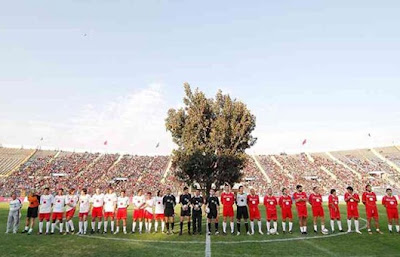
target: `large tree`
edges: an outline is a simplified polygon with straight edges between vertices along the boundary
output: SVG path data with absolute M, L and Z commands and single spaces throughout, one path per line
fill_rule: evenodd
M 242 175 L 241 171 L 245 166 L 248 157 L 244 151 L 254 145 L 257 139 L 253 137 L 252 133 L 256 125 L 256 118 L 251 113 L 245 104 L 223 93 L 220 89 L 214 98 L 208 98 L 198 88 L 193 92 L 189 84 L 184 83 L 185 96 L 183 100 L 184 104 L 184 108 L 176 109 L 169 109 L 166 121 L 166 129 L 171 132 L 173 140 L 177 147 L 173 152 L 173 165 L 176 176 L 190 185 L 197 183 L 208 193 L 213 184 L 218 188 L 225 183 L 233 184 L 240 181 Z

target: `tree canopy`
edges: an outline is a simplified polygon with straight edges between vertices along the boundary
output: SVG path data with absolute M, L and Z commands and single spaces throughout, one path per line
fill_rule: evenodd
M 242 175 L 241 171 L 244 167 L 246 163 L 247 157 L 245 150 L 249 148 L 255 144 L 257 139 L 253 137 L 252 133 L 256 125 L 256 117 L 252 114 L 244 103 L 235 99 L 232 100 L 230 96 L 219 90 L 214 98 L 207 98 L 205 94 L 198 89 L 193 92 L 189 84 L 184 83 L 185 96 L 183 100 L 184 107 L 179 109 L 169 109 L 166 121 L 166 129 L 171 132 L 173 141 L 178 147 L 172 151 L 172 161 L 175 172 L 178 177 L 190 185 L 197 183 L 208 192 L 213 184 L 218 188 L 225 183 L 233 184 L 240 181 Z

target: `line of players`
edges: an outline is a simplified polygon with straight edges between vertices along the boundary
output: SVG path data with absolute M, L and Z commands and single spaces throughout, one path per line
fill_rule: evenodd
M 118 197 L 110 187 L 104 195 L 98 188 L 92 196 L 88 195 L 86 189 L 82 189 L 79 198 L 71 188 L 66 196 L 61 188 L 54 197 L 46 187 L 42 196 L 30 194 L 28 198 L 29 204 L 26 225 L 23 233 L 32 234 L 34 219 L 39 215 L 39 234 L 43 234 L 43 225 L 46 220 L 46 227 L 45 234 L 53 234 L 58 224 L 60 233 L 63 233 L 64 213 L 66 234 L 75 232 L 73 218 L 79 204 L 79 229 L 78 234 L 87 234 L 89 213 L 91 213 L 91 233 L 107 233 L 109 220 L 111 224 L 110 232 L 116 234 L 120 232 L 120 223 L 122 222 L 123 233 L 127 234 L 127 212 L 130 202 L 123 189 Z M 266 212 L 266 234 L 278 234 L 278 218 L 277 205 L 281 208 L 282 233 L 292 233 L 293 225 L 292 205 L 295 204 L 301 233 L 307 235 L 307 203 L 311 204 L 314 232 L 318 233 L 318 221 L 319 219 L 322 234 L 330 233 L 325 227 L 324 213 L 322 196 L 318 187 L 314 187 L 312 193 L 308 196 L 303 190 L 302 185 L 298 185 L 294 194 L 290 196 L 286 187 L 282 191 L 282 195 L 278 198 L 274 196 L 271 188 L 268 189 L 263 201 Z M 145 232 L 151 233 L 154 220 L 154 232 L 158 232 L 159 223 L 161 223 L 161 232 L 174 233 L 174 222 L 176 199 L 168 188 L 166 194 L 161 196 L 160 190 L 154 198 L 150 192 L 143 195 L 142 189 L 132 198 L 133 210 L 133 220 L 131 233 L 143 233 L 143 222 L 145 226 Z M 227 225 L 230 224 L 230 231 L 233 235 L 235 231 L 234 216 L 234 205 L 237 205 L 236 220 L 236 234 L 241 235 L 241 222 L 244 221 L 246 233 L 252 236 L 255 232 L 255 221 L 257 221 L 259 234 L 263 234 L 260 211 L 259 212 L 260 197 L 256 194 L 254 189 L 250 189 L 250 194 L 244 193 L 244 189 L 241 185 L 236 196 L 231 190 L 227 184 L 220 196 L 223 212 L 222 232 L 227 235 Z M 205 200 L 201 195 L 200 190 L 196 190 L 194 195 L 189 194 L 187 186 L 177 202 L 181 205 L 180 226 L 180 235 L 182 235 L 184 222 L 187 221 L 188 233 L 201 234 L 203 211 L 207 217 L 207 230 L 210 235 L 214 224 L 214 234 L 219 234 L 218 225 L 220 205 L 220 201 L 214 189 L 209 190 L 210 195 Z M 347 217 L 348 233 L 351 232 L 352 220 L 354 220 L 355 232 L 360 234 L 358 205 L 361 201 L 365 205 L 367 220 L 367 231 L 372 235 L 371 220 L 375 220 L 375 228 L 377 233 L 382 233 L 379 228 L 379 220 L 377 205 L 377 197 L 368 184 L 361 200 L 358 194 L 354 193 L 353 188 L 348 187 L 344 197 L 347 207 Z M 382 202 L 387 211 L 389 232 L 393 232 L 393 224 L 399 234 L 398 202 L 391 189 L 387 189 L 387 195 L 383 197 Z M 342 228 L 338 197 L 334 188 L 328 198 L 331 231 L 335 233 L 335 220 L 340 232 L 344 232 Z M 250 218 L 250 229 L 248 222 Z

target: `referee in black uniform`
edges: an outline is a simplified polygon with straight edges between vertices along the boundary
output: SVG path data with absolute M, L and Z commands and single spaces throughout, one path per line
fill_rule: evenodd
M 187 220 L 188 230 L 189 235 L 191 235 L 191 219 L 190 221 L 191 213 L 191 205 L 190 207 L 191 196 L 188 191 L 188 187 L 185 186 L 183 190 L 184 194 L 180 195 L 179 203 L 181 204 L 180 226 L 180 231 L 179 235 L 182 235 L 183 228 L 183 224 L 186 217 Z
M 166 195 L 163 197 L 164 213 L 166 225 L 168 233 L 169 234 L 173 233 L 174 225 L 174 208 L 176 204 L 176 200 L 174 195 L 171 194 L 171 190 L 169 187 L 166 191 Z M 170 223 L 171 225 L 171 231 L 170 228 Z
M 208 231 L 208 235 L 211 235 L 211 222 L 214 222 L 215 224 L 215 235 L 217 235 L 219 234 L 218 229 L 218 210 L 220 205 L 219 200 L 217 196 L 215 196 L 215 190 L 213 189 L 210 190 L 210 195 L 207 200 L 207 213 Z
M 202 208 L 204 201 L 203 197 L 200 194 L 200 189 L 196 189 L 195 195 L 192 197 L 191 202 L 193 209 L 192 217 L 193 225 L 193 233 L 194 235 L 198 233 L 199 234 L 201 235 L 202 225 Z

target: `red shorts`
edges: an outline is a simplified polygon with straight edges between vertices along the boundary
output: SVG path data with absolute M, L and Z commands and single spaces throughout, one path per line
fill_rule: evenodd
M 164 220 L 164 214 L 155 214 L 155 220 Z
M 330 215 L 330 219 L 333 220 L 337 220 L 341 219 L 340 210 L 338 209 L 329 208 Z
M 324 210 L 322 206 L 314 206 L 316 207 L 312 207 L 313 217 L 324 217 Z
M 366 215 L 368 219 L 373 218 L 378 218 L 378 211 L 376 206 L 372 207 L 366 207 Z
M 44 220 L 49 221 L 50 219 L 50 213 L 40 213 L 39 215 L 39 219 L 40 221 Z
M 348 208 L 347 211 L 347 217 L 348 219 L 355 218 L 359 218 L 359 215 L 358 208 L 352 209 Z
M 104 215 L 105 220 L 106 219 L 110 218 L 114 218 L 114 214 L 115 216 L 114 212 L 105 212 Z
M 66 212 L 66 217 L 67 219 L 72 218 L 73 218 L 75 213 L 75 209 L 76 208 L 72 209 Z
M 139 219 L 145 218 L 144 217 L 144 209 L 137 209 L 139 210 L 134 210 L 133 214 L 133 218 L 134 220 Z
M 291 209 L 282 208 L 282 219 L 284 220 L 288 218 L 291 219 L 293 218 L 292 209 L 290 208 Z
M 79 218 L 83 218 L 84 216 L 87 217 L 88 216 L 88 212 L 84 212 L 84 213 L 79 212 L 79 216 L 78 214 Z
M 154 219 L 154 215 L 151 213 L 147 211 L 144 211 L 144 218 L 150 220 Z
M 302 205 L 300 206 L 296 206 L 298 215 L 298 217 L 306 217 L 304 218 L 308 217 L 307 205 L 306 207 L 306 205 Z
M 266 214 L 267 220 L 277 220 L 277 214 L 276 210 L 266 210 Z
M 260 213 L 259 208 L 250 208 L 249 211 L 250 220 L 252 221 L 256 219 L 257 220 L 261 220 L 261 216 Z
M 92 212 L 92 218 L 102 218 L 103 216 L 103 207 L 93 207 Z
M 395 220 L 399 219 L 399 215 L 398 210 L 397 208 L 389 209 L 388 207 L 387 211 L 387 215 L 388 219 L 397 219 Z
M 53 212 L 52 215 L 52 220 L 62 220 L 63 218 L 63 213 L 57 212 Z
M 123 219 L 127 219 L 127 208 L 119 208 L 117 211 L 117 219 L 119 220 Z
M 233 206 L 225 206 L 224 204 L 223 209 L 223 217 L 234 217 L 234 213 Z

